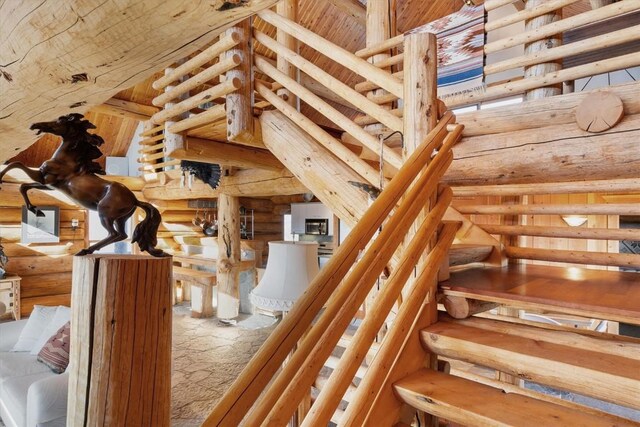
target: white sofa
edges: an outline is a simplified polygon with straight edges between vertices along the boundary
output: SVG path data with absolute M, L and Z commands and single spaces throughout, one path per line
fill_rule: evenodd
M 64 427 L 66 423 L 68 376 L 68 372 L 57 374 L 53 373 L 50 368 L 37 360 L 37 356 L 24 352 L 10 352 L 16 342 L 27 320 L 21 320 L 0 324 L 0 416 L 7 427 Z

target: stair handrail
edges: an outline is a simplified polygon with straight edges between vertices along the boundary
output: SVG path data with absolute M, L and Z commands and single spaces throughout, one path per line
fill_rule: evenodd
M 440 151 L 435 159 L 431 161 L 433 150 L 440 146 L 447 133 L 447 126 L 454 118 L 453 114 L 448 112 L 422 143 L 405 162 L 397 174 L 380 194 L 327 264 L 310 284 L 307 290 L 296 303 L 292 309 L 261 347 L 244 370 L 218 403 L 203 425 L 208 426 L 239 425 L 247 412 L 251 408 L 290 353 L 311 325 L 314 319 L 329 299 L 336 301 L 336 297 L 332 296 L 353 265 L 360 251 L 364 249 L 373 236 L 423 169 L 429 163 L 430 172 L 424 171 L 420 176 L 436 177 L 441 174 L 452 160 L 452 153 Z M 306 339 L 296 352 L 302 354 L 306 352 L 304 345 L 309 346 L 312 342 Z M 348 289 L 341 287 L 344 295 L 349 296 Z M 400 216 L 394 215 L 392 219 L 400 220 Z M 437 178 L 434 185 L 433 190 L 437 187 Z M 262 398 L 268 397 L 269 391 Z
M 438 153 L 406 194 L 392 216 L 384 223 L 382 229 L 360 260 L 344 279 L 341 285 L 331 297 L 322 314 L 307 334 L 302 344 L 298 347 L 277 377 L 245 420 L 247 425 L 253 425 L 267 418 L 272 425 L 282 425 L 292 416 L 307 390 L 312 386 L 324 363 L 355 315 L 393 255 L 402 243 L 406 234 L 424 207 L 428 205 L 430 199 L 437 191 L 438 183 L 453 159 L 451 148 L 460 136 L 463 126 L 458 126 L 455 131 L 445 137 L 446 145 L 440 146 Z M 437 212 L 429 218 L 427 231 L 434 231 L 438 214 L 443 215 L 447 205 L 443 203 L 438 206 Z M 436 140 L 436 148 L 441 141 Z
M 424 308 L 428 305 L 436 304 L 436 282 L 438 267 L 446 257 L 460 225 L 456 222 L 449 222 L 444 224 L 443 228 L 438 237 L 438 241 L 427 257 L 420 269 L 420 274 L 413 284 L 398 313 L 392 325 L 384 339 L 377 354 L 359 385 L 353 398 L 343 415 L 338 426 L 349 426 L 375 425 L 370 416 L 370 412 L 375 406 L 379 396 L 383 393 L 389 393 L 393 380 L 389 378 L 389 374 L 393 371 L 397 360 L 413 331 L 414 320 L 421 315 Z M 377 391 L 375 395 L 370 395 L 373 390 Z

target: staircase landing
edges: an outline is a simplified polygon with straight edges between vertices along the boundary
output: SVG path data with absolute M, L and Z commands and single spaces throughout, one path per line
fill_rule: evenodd
M 444 294 L 486 301 L 509 304 L 527 309 L 542 309 L 588 317 L 618 321 L 640 325 L 640 274 L 636 273 L 566 267 L 558 267 L 518 264 L 505 267 L 490 267 L 472 268 L 462 271 L 452 272 L 449 280 L 440 284 L 441 290 Z

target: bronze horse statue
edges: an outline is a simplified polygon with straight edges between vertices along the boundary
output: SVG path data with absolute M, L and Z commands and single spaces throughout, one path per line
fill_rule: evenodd
M 93 160 L 103 156 L 99 148 L 104 142 L 100 136 L 88 133 L 88 129 L 95 129 L 95 126 L 80 114 L 71 114 L 61 117 L 57 121 L 35 123 L 30 128 L 37 131 L 38 135 L 44 132 L 62 137 L 62 143 L 55 152 L 52 158 L 44 162 L 38 170 L 31 169 L 18 162 L 10 163 L 0 174 L 0 184 L 5 174 L 13 169 L 19 169 L 26 173 L 34 182 L 21 185 L 20 190 L 28 209 L 38 216 L 43 216 L 42 212 L 30 202 L 27 192 L 32 189 L 47 190 L 59 190 L 86 208 L 97 211 L 102 225 L 108 232 L 108 237 L 80 251 L 75 255 L 84 255 L 92 253 L 112 243 L 126 239 L 125 224 L 138 206 L 146 212 L 146 218 L 138 224 L 133 232 L 132 243 L 138 243 L 140 249 L 156 257 L 167 256 L 162 250 L 155 248 L 157 241 L 156 235 L 161 219 L 159 211 L 149 203 L 138 201 L 132 191 L 120 183 L 107 181 L 95 174 L 106 174 L 101 166 Z

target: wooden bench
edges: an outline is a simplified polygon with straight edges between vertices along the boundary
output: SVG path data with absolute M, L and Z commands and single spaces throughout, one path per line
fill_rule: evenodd
M 440 289 L 443 295 L 511 305 L 521 308 L 546 310 L 577 315 L 586 317 L 624 322 L 640 325 L 640 273 L 627 272 L 533 265 L 516 264 L 501 268 L 495 267 L 473 268 L 451 273 L 449 280 L 440 283 Z
M 213 287 L 216 286 L 216 275 L 212 272 L 201 271 L 186 267 L 173 266 L 173 277 L 174 281 L 179 280 L 192 286 L 191 293 L 191 317 L 199 318 L 206 317 L 211 317 L 214 315 L 213 300 Z

